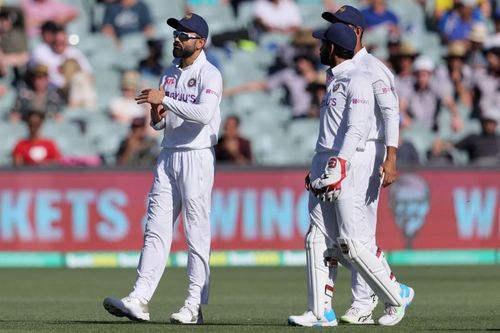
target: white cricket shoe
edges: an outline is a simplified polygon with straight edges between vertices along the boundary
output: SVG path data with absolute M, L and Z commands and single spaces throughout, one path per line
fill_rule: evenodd
M 150 316 L 147 304 L 142 303 L 138 298 L 128 296 L 121 299 L 122 300 L 109 297 L 105 298 L 103 302 L 103 306 L 109 313 L 118 317 L 126 317 L 134 321 L 150 321 Z
M 203 317 L 200 305 L 193 305 L 186 303 L 178 312 L 171 315 L 170 319 L 171 323 L 180 324 L 203 324 Z
M 329 327 L 338 325 L 335 314 L 333 309 L 329 311 L 325 311 L 324 316 L 320 319 L 317 318 L 312 311 L 307 311 L 300 315 L 290 316 L 288 319 L 288 324 L 292 326 L 317 327 Z
M 350 307 L 343 316 L 340 317 L 340 322 L 344 323 L 361 325 L 366 324 L 374 324 L 374 320 L 372 318 L 372 311 L 370 310 L 364 310 L 358 307 Z
M 389 326 L 393 326 L 399 323 L 403 318 L 405 314 L 406 307 L 410 305 L 414 297 L 415 293 L 413 289 L 403 284 L 400 284 L 401 292 L 401 296 L 403 300 L 404 304 L 401 306 L 396 306 L 386 305 L 384 312 L 384 314 L 378 321 L 379 325 Z

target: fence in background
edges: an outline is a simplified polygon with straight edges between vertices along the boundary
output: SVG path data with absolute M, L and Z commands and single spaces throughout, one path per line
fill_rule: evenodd
M 5 170 L 0 172 L 0 266 L 132 267 L 136 265 L 142 241 L 147 195 L 152 177 L 151 170 L 90 169 L 69 169 L 65 170 Z M 396 264 L 449 264 L 500 263 L 500 207 L 498 198 L 500 191 L 500 170 L 454 170 L 434 169 L 415 172 L 402 172 L 397 183 L 381 191 L 379 208 L 378 243 L 387 253 L 390 261 Z M 306 262 L 303 253 L 303 237 L 308 228 L 307 193 L 303 188 L 304 169 L 255 169 L 233 170 L 223 169 L 217 172 L 212 199 L 212 264 L 221 266 L 262 265 L 302 265 Z M 176 223 L 170 266 L 184 266 L 186 259 L 182 223 Z

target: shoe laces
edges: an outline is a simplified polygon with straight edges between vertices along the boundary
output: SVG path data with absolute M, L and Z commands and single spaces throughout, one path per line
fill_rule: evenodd
M 397 307 L 393 306 L 386 306 L 384 310 L 384 314 L 387 315 L 393 316 L 394 315 L 397 313 Z
M 184 312 L 185 311 L 189 312 L 192 316 L 198 315 L 198 311 L 195 306 L 184 305 L 180 310 L 180 312 Z
M 361 309 L 357 307 L 351 307 L 351 309 L 350 307 L 346 313 L 346 315 L 358 316 L 359 312 L 360 314 Z

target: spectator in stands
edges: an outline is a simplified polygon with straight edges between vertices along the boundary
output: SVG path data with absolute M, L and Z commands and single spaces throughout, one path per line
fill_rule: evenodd
M 318 76 L 315 60 L 307 55 L 299 55 L 294 58 L 295 62 L 295 68 L 285 68 L 274 73 L 265 80 L 259 81 L 253 81 L 240 86 L 225 89 L 224 96 L 232 96 L 240 93 L 265 90 L 271 90 L 280 87 L 284 87 L 288 93 L 288 101 L 291 107 L 293 118 L 303 118 L 311 116 L 310 112 L 311 108 L 312 98 L 311 94 L 307 90 L 307 86 L 315 81 Z
M 368 30 L 385 25 L 387 28 L 390 35 L 395 36 L 400 36 L 399 19 L 393 12 L 388 9 L 386 5 L 385 0 L 369 0 L 369 6 L 361 11 L 365 19 L 366 25 L 366 30 Z
M 47 21 L 41 25 L 41 38 L 42 44 L 45 44 L 47 48 L 48 47 L 53 43 L 55 36 L 57 32 L 64 29 L 64 28 L 53 21 Z
M 485 69 L 479 68 L 474 73 L 474 85 L 473 108 L 472 116 L 478 118 L 481 112 L 480 105 L 481 100 L 491 100 L 500 93 L 500 38 L 494 38 L 486 41 L 484 46 L 486 54 L 487 66 Z
M 217 144 L 215 147 L 216 159 L 218 162 L 239 164 L 239 165 L 252 164 L 252 159 L 251 145 L 248 140 L 240 136 L 239 129 L 240 121 L 237 116 L 230 116 L 226 118 L 223 135 L 219 139 Z
M 41 113 L 46 117 L 58 119 L 62 119 L 61 111 L 64 103 L 56 88 L 49 83 L 47 66 L 40 64 L 29 70 L 27 74 L 27 85 L 19 90 L 14 106 L 11 113 L 10 120 L 13 121 L 26 120 L 29 112 L 34 111 Z
M 462 121 L 450 91 L 438 85 L 433 75 L 435 67 L 434 62 L 427 56 L 421 55 L 414 61 L 414 84 L 407 92 L 404 88 L 399 90 L 400 104 L 400 111 L 403 116 L 403 128 L 410 126 L 413 120 L 417 120 L 423 124 L 426 128 L 436 131 L 437 127 L 436 117 L 443 103 L 448 108 L 452 115 L 452 120 L 451 125 L 453 130 L 457 131 L 461 129 L 463 125 Z
M 420 159 L 417 150 L 414 145 L 411 141 L 405 139 L 403 134 L 405 130 L 400 126 L 399 137 L 397 162 L 399 166 L 408 166 L 406 167 L 415 166 L 420 166 Z
M 140 77 L 139 73 L 136 71 L 127 71 L 123 73 L 121 83 L 121 89 L 122 95 L 114 98 L 110 101 L 109 111 L 113 120 L 123 123 L 130 123 L 134 118 L 143 117 L 147 117 L 148 109 L 147 111 L 143 105 L 138 105 L 134 99 L 139 89 Z
M 415 58 L 419 55 L 415 48 L 411 44 L 404 41 L 400 43 L 400 44 L 397 52 L 389 59 L 396 74 L 395 78 L 396 88 L 398 92 L 401 90 L 406 91 L 410 90 L 414 84 L 413 65 Z
M 82 70 L 90 75 L 92 71 L 91 65 L 85 55 L 77 48 L 68 44 L 68 37 L 66 32 L 60 27 L 58 27 L 53 40 L 49 48 L 37 49 L 38 53 L 33 53 L 31 61 L 38 64 L 44 64 L 48 66 L 49 79 L 50 83 L 54 85 L 58 88 L 62 88 L 65 83 L 65 79 L 60 69 L 65 60 L 69 59 L 73 59 L 77 61 Z
M 102 32 L 112 38 L 118 43 L 120 38 L 128 34 L 135 33 L 144 33 L 147 37 L 152 37 L 154 33 L 154 27 L 152 18 L 148 6 L 140 0 L 120 0 L 116 3 L 108 4 L 106 8 L 103 21 Z
M 97 102 L 97 97 L 95 85 L 93 79 L 88 72 L 83 72 L 78 62 L 74 59 L 69 58 L 65 60 L 61 66 L 61 71 L 65 79 L 65 83 L 61 90 L 61 94 L 66 104 L 71 108 L 84 108 L 91 111 L 95 109 Z
M 139 62 L 138 70 L 141 75 L 150 76 L 155 76 L 159 77 L 163 70 L 162 60 L 163 56 L 163 41 L 153 39 L 149 39 L 147 42 L 148 49 L 148 53 L 147 57 Z
M 58 164 L 61 156 L 56 144 L 52 140 L 41 137 L 41 130 L 44 120 L 44 114 L 36 111 L 30 111 L 26 121 L 29 130 L 29 134 L 28 138 L 20 140 L 15 146 L 12 154 L 13 156 L 13 162 L 15 166 L 21 166 L 25 165 L 30 166 L 40 166 L 45 165 Z
M 484 20 L 482 13 L 476 6 L 477 4 L 477 0 L 455 0 L 454 8 L 443 15 L 439 22 L 439 29 L 444 42 L 459 40 L 466 40 L 474 24 L 479 22 L 483 22 Z
M 496 134 L 496 130 L 499 119 L 500 110 L 491 108 L 489 108 L 484 110 L 481 119 L 481 127 L 482 129 L 480 134 L 471 134 L 454 144 L 447 142 L 441 142 L 441 149 L 444 151 L 450 151 L 455 148 L 466 152 L 471 163 L 475 165 L 488 166 L 498 166 L 500 162 L 500 135 Z
M 58 25 L 52 21 L 46 21 L 41 27 L 41 43 L 37 44 L 31 51 L 31 56 L 33 59 L 34 55 L 42 55 L 51 54 L 51 45 L 53 44 L 55 36 L 58 31 L 64 30 L 64 28 Z
M 270 73 L 272 73 L 285 67 L 294 67 L 294 60 L 297 55 L 307 55 L 313 58 L 318 58 L 317 62 L 319 63 L 318 52 L 318 39 L 316 39 L 312 36 L 313 30 L 306 28 L 301 28 L 294 33 L 291 43 L 282 46 L 278 49 L 275 63 L 271 66 Z
M 427 165 L 434 166 L 450 166 L 454 164 L 453 156 L 450 151 L 452 146 L 451 144 L 445 141 L 438 137 L 434 141 L 430 150 L 426 153 L 427 161 Z
M 326 72 L 320 72 L 314 81 L 308 84 L 307 91 L 312 95 L 312 100 L 310 110 L 308 113 L 309 117 L 320 118 L 320 113 L 321 105 L 324 99 L 326 91 Z
M 471 107 L 472 103 L 473 73 L 471 68 L 464 63 L 467 51 L 465 42 L 460 41 L 453 41 L 448 46 L 448 54 L 444 57 L 447 63 L 438 67 L 436 71 L 436 79 L 440 87 L 446 87 L 445 89 L 450 90 L 455 102 L 463 104 L 464 106 Z
M 495 34 L 500 34 L 500 4 L 498 4 L 496 9 L 493 15 L 494 24 L 494 28 Z
M 71 6 L 56 0 L 22 0 L 21 5 L 24 12 L 26 29 L 29 37 L 37 37 L 40 33 L 40 28 L 46 21 L 52 21 L 63 26 L 77 18 L 79 14 L 77 9 Z
M 7 67 L 24 67 L 28 61 L 29 57 L 27 42 L 24 29 L 19 24 L 15 25 L 15 21 L 19 20 L 19 16 L 23 13 L 13 11 L 9 11 L 4 8 L 0 9 L 0 55 L 3 65 Z
M 153 166 L 158 155 L 157 142 L 151 138 L 147 136 L 146 118 L 142 117 L 134 118 L 131 122 L 130 133 L 120 144 L 116 157 L 118 166 Z
M 254 6 L 254 17 L 256 25 L 264 32 L 276 32 L 288 34 L 292 34 L 298 30 L 302 24 L 302 20 L 299 8 L 292 0 L 256 0 Z
M 483 51 L 483 46 L 488 34 L 487 28 L 485 24 L 481 23 L 474 24 L 470 33 L 469 32 L 468 41 L 470 45 L 465 61 L 473 70 L 479 68 L 486 68 L 487 64 L 486 58 Z

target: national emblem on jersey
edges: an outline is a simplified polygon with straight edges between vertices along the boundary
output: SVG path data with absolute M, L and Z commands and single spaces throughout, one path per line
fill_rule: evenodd
M 335 158 L 330 158 L 328 161 L 328 168 L 331 168 L 332 169 L 336 167 L 337 162 L 337 158 L 333 157 Z
M 337 91 L 340 87 L 340 83 L 338 83 L 333 87 L 332 92 L 333 92 Z
M 195 78 L 191 78 L 188 82 L 188 87 L 194 87 L 196 84 L 196 80 Z

